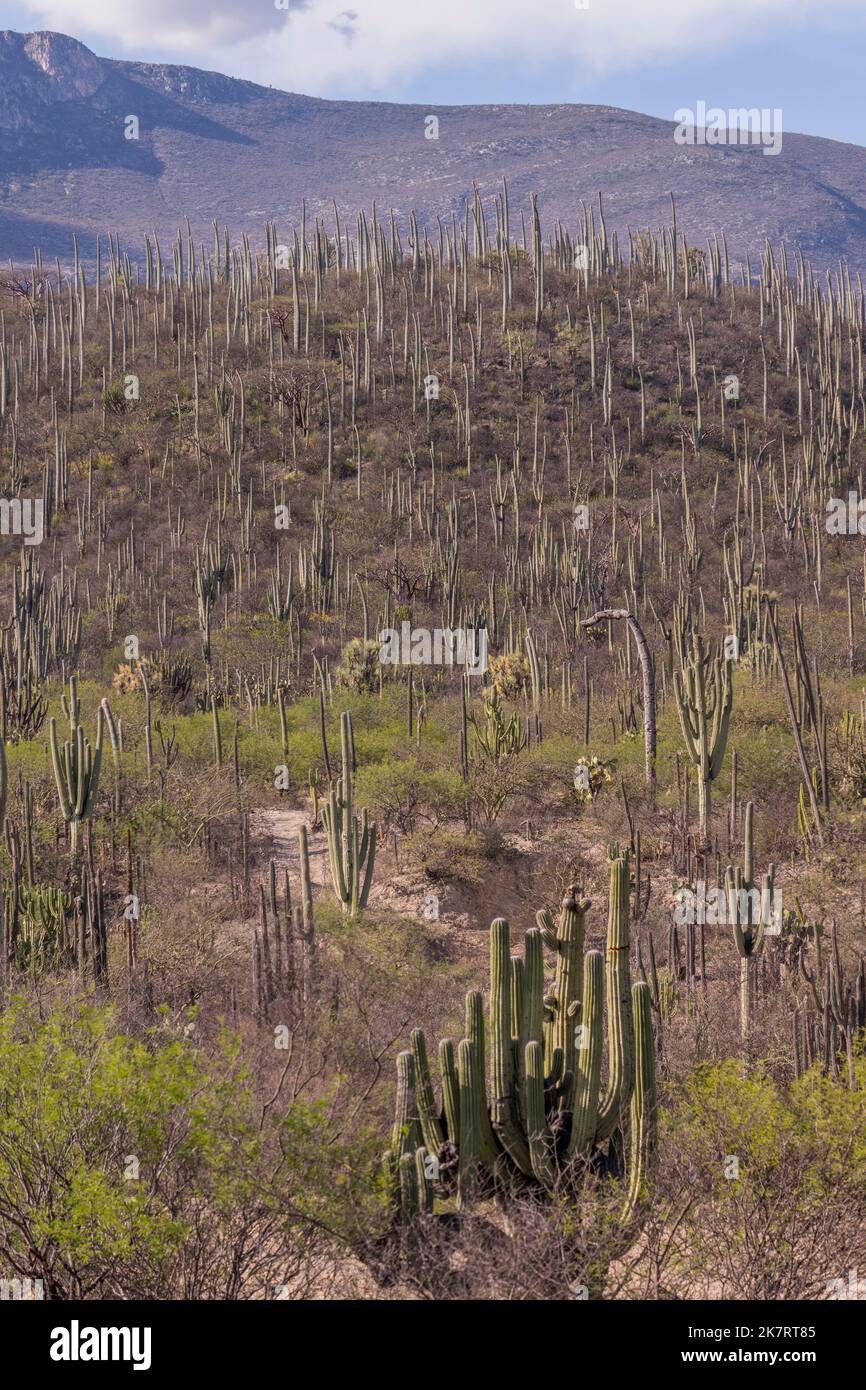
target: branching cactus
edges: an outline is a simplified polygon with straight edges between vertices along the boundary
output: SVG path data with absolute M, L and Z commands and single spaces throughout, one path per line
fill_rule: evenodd
M 765 930 L 772 925 L 775 869 L 772 863 L 762 879 L 760 889 L 756 889 L 754 883 L 753 804 L 750 800 L 745 808 L 744 842 L 744 866 L 727 866 L 725 877 L 725 890 L 728 918 L 732 926 L 735 944 L 740 958 L 740 1021 L 742 1038 L 746 1039 L 750 1032 L 754 983 L 753 976 L 754 964 L 763 949 Z
M 50 748 L 61 813 L 69 828 L 71 854 L 73 865 L 77 864 L 81 847 L 81 828 L 93 812 L 98 792 L 103 743 L 104 717 L 102 707 L 98 710 L 95 748 L 91 746 L 79 721 L 80 708 L 76 677 L 71 677 L 68 697 L 62 696 L 63 711 L 69 720 L 70 737 L 60 749 L 58 743 L 56 719 L 52 717 L 50 724 Z
M 594 949 L 583 953 L 584 915 L 591 905 L 570 888 L 555 926 L 547 913 L 539 913 L 539 925 L 526 932 L 523 957 L 511 957 L 509 924 L 500 917 L 491 924 L 491 986 L 487 1026 L 480 994 L 467 995 L 466 1035 L 455 1048 L 450 1039 L 440 1043 L 441 1104 L 437 1104 L 423 1031 L 412 1032 L 412 1050 L 399 1054 L 396 1120 L 389 1160 L 395 1206 L 404 1216 L 416 1190 L 411 1174 L 423 1170 L 441 1196 L 456 1192 L 458 1207 L 468 1207 L 476 1197 L 518 1181 L 546 1192 L 578 1186 L 597 1153 L 620 1130 L 629 1131 L 628 1189 L 620 1217 L 630 1223 L 647 1195 L 655 1130 L 656 1097 L 651 993 L 645 981 L 630 985 L 628 926 L 629 856 L 616 852 L 612 860 L 606 956 Z M 556 952 L 556 970 L 552 989 L 545 994 L 544 949 Z M 602 1085 L 605 1002 L 607 1006 L 608 1062 L 606 1084 Z M 427 1182 L 413 1211 L 430 1210 L 431 1190 Z
M 47 885 L 35 885 L 20 889 L 18 927 L 12 953 L 15 963 L 38 974 L 53 968 L 61 968 L 73 962 L 77 943 L 74 930 L 75 906 L 72 893 Z
M 367 811 L 363 810 L 360 822 L 354 811 L 354 744 L 351 717 L 348 712 L 343 712 L 341 719 L 342 768 L 340 777 L 331 786 L 327 803 L 322 808 L 322 819 L 327 835 L 331 872 L 335 893 L 345 912 L 353 914 L 366 907 L 370 891 L 375 863 L 377 827 L 368 821 Z
M 702 637 L 693 635 L 691 653 L 683 658 L 681 670 L 674 672 L 674 691 L 679 718 L 688 755 L 698 774 L 699 820 L 701 838 L 705 843 L 708 839 L 711 814 L 711 788 L 721 769 L 727 743 L 733 699 L 731 661 L 706 655 Z

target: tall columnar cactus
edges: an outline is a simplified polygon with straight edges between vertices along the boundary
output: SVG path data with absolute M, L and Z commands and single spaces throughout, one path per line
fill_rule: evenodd
M 341 719 L 342 768 L 340 777 L 331 786 L 327 803 L 322 809 L 322 819 L 327 835 L 331 872 L 335 893 L 345 912 L 355 913 L 367 905 L 375 863 L 377 828 L 375 823 L 368 822 L 367 810 L 363 810 L 360 822 L 354 812 L 354 744 L 351 717 L 348 712 L 343 712 Z
M 705 843 L 708 838 L 711 810 L 711 788 L 721 769 L 727 743 L 733 699 L 731 661 L 705 654 L 703 640 L 700 636 L 693 635 L 690 655 L 683 657 L 681 669 L 674 672 L 674 690 L 677 708 L 688 755 L 698 772 L 699 816 L 700 834 Z
M 607 1087 L 598 1109 L 596 1142 L 609 1138 L 615 1128 L 622 1125 L 627 1114 L 634 1084 L 634 1051 L 629 952 L 629 919 L 630 879 L 628 854 L 612 856 L 611 862 L 606 967 L 609 1065 Z
M 476 1193 L 517 1180 L 546 1191 L 579 1183 L 593 1154 L 620 1128 L 630 1130 L 629 1186 L 621 1217 L 630 1222 L 646 1193 L 654 1137 L 656 1101 L 651 996 L 646 982 L 630 985 L 628 923 L 629 857 L 616 853 L 612 861 L 606 959 L 597 949 L 583 953 L 584 914 L 590 905 L 569 889 L 556 925 L 542 912 L 537 926 L 526 933 L 523 957 L 511 957 L 508 923 L 499 917 L 491 925 L 491 991 L 486 1035 L 481 995 L 467 995 L 466 1036 L 456 1048 L 450 1039 L 440 1043 L 441 1105 L 436 1103 L 423 1031 L 412 1032 L 412 1050 L 398 1057 L 397 1113 L 389 1162 L 395 1201 L 406 1215 L 405 1197 L 412 1183 L 402 1181 L 403 1166 L 436 1171 L 435 1185 L 442 1195 L 456 1189 L 458 1206 L 468 1206 Z M 545 947 L 558 954 L 553 988 L 545 994 L 543 955 Z M 608 1011 L 608 1078 L 602 1094 L 605 991 Z M 425 1209 L 429 1209 L 430 1191 L 424 1190 Z
M 645 1198 L 649 1180 L 649 1173 L 655 1140 L 655 1053 L 652 1023 L 652 1004 L 649 984 L 639 981 L 634 985 L 632 993 L 633 1009 L 635 1081 L 631 1101 L 631 1141 L 628 1194 L 622 1216 L 626 1223 L 631 1221 Z
M 204 537 L 201 547 L 196 546 L 193 571 L 198 610 L 198 618 L 202 639 L 202 653 L 207 666 L 211 665 L 211 644 L 213 611 L 216 601 L 227 578 L 229 562 L 228 557 L 223 553 L 219 536 L 216 543 L 208 542 L 206 524 Z
M 656 703 L 654 662 L 643 630 L 635 615 L 627 609 L 610 609 L 601 609 L 581 622 L 581 628 L 591 628 L 604 621 L 625 620 L 634 639 L 642 668 L 643 710 L 645 745 L 645 775 L 648 785 L 655 781 L 656 735 Z
M 69 696 L 62 696 L 63 710 L 69 720 L 70 736 L 61 749 L 58 744 L 56 719 L 52 717 L 50 723 L 50 742 L 52 761 L 61 812 L 69 828 L 71 853 L 74 865 L 78 861 L 81 845 L 81 828 L 93 812 L 98 792 L 103 743 L 104 717 L 102 708 L 98 709 L 96 743 L 92 748 L 79 721 L 80 703 L 78 698 L 76 677 L 70 679 Z
M 728 919 L 732 926 L 735 944 L 740 958 L 740 1021 L 742 1038 L 747 1039 L 751 1026 L 751 1008 L 754 989 L 753 972 L 754 964 L 763 949 L 765 931 L 772 924 L 775 869 L 771 863 L 767 874 L 763 876 L 759 891 L 754 884 L 753 816 L 754 808 L 751 800 L 745 808 L 744 839 L 744 867 L 728 865 L 725 875 L 725 890 Z

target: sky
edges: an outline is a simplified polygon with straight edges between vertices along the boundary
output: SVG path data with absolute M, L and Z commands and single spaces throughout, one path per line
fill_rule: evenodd
M 782 129 L 819 135 L 866 146 L 866 0 L 119 0 L 0 0 L 0 29 L 52 29 L 74 36 L 101 56 L 190 65 L 313 96 L 359 100 L 383 100 L 427 104 L 584 102 L 622 107 L 671 120 L 678 109 L 696 110 L 698 101 L 724 109 L 755 107 L 782 110 Z

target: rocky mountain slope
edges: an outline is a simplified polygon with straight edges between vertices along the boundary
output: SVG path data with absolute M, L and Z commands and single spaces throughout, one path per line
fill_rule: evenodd
M 460 212 L 474 181 L 487 196 L 506 175 L 517 217 L 531 190 L 537 191 L 547 226 L 558 216 L 572 224 L 601 188 L 609 231 L 656 227 L 667 219 L 672 190 L 683 230 L 697 244 L 724 226 L 733 256 L 759 255 L 766 237 L 800 246 L 818 269 L 827 270 L 843 257 L 855 272 L 866 264 L 866 149 L 813 137 L 785 133 L 781 154 L 769 158 L 756 146 L 678 146 L 673 123 L 614 108 L 581 105 L 428 107 L 370 102 L 332 102 L 286 93 L 187 67 L 121 62 L 99 58 L 74 39 L 55 33 L 0 32 L 0 255 L 26 259 L 38 243 L 48 255 L 67 256 L 73 231 L 85 256 L 97 233 L 117 232 L 130 247 L 151 227 L 167 238 L 188 216 L 197 235 L 209 236 L 212 218 L 260 237 L 263 220 L 274 217 L 283 229 L 296 221 L 302 197 L 310 215 L 332 217 L 331 199 L 347 214 L 373 203 L 405 215 L 412 207 L 430 223 L 447 208 Z M 426 117 L 439 120 L 439 139 L 426 139 Z M 138 117 L 139 139 L 126 139 L 128 116 Z

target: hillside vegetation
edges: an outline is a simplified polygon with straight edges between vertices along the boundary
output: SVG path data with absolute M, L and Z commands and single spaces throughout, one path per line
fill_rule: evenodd
M 859 530 L 864 461 L 864 294 L 844 269 L 820 282 L 802 260 L 767 247 L 759 265 L 733 265 L 721 234 L 697 250 L 676 229 L 608 238 L 601 199 L 577 228 L 545 227 L 535 201 L 515 210 L 505 190 L 429 235 L 383 214 L 301 223 L 287 241 L 269 224 L 259 252 L 215 226 L 212 246 L 152 244 L 140 265 L 106 236 L 97 273 L 36 260 L 0 273 L 0 695 L 3 924 L 0 953 L 0 1277 L 40 1278 L 52 1298 L 827 1298 L 865 1256 L 866 882 L 862 841 L 866 779 L 866 521 Z

